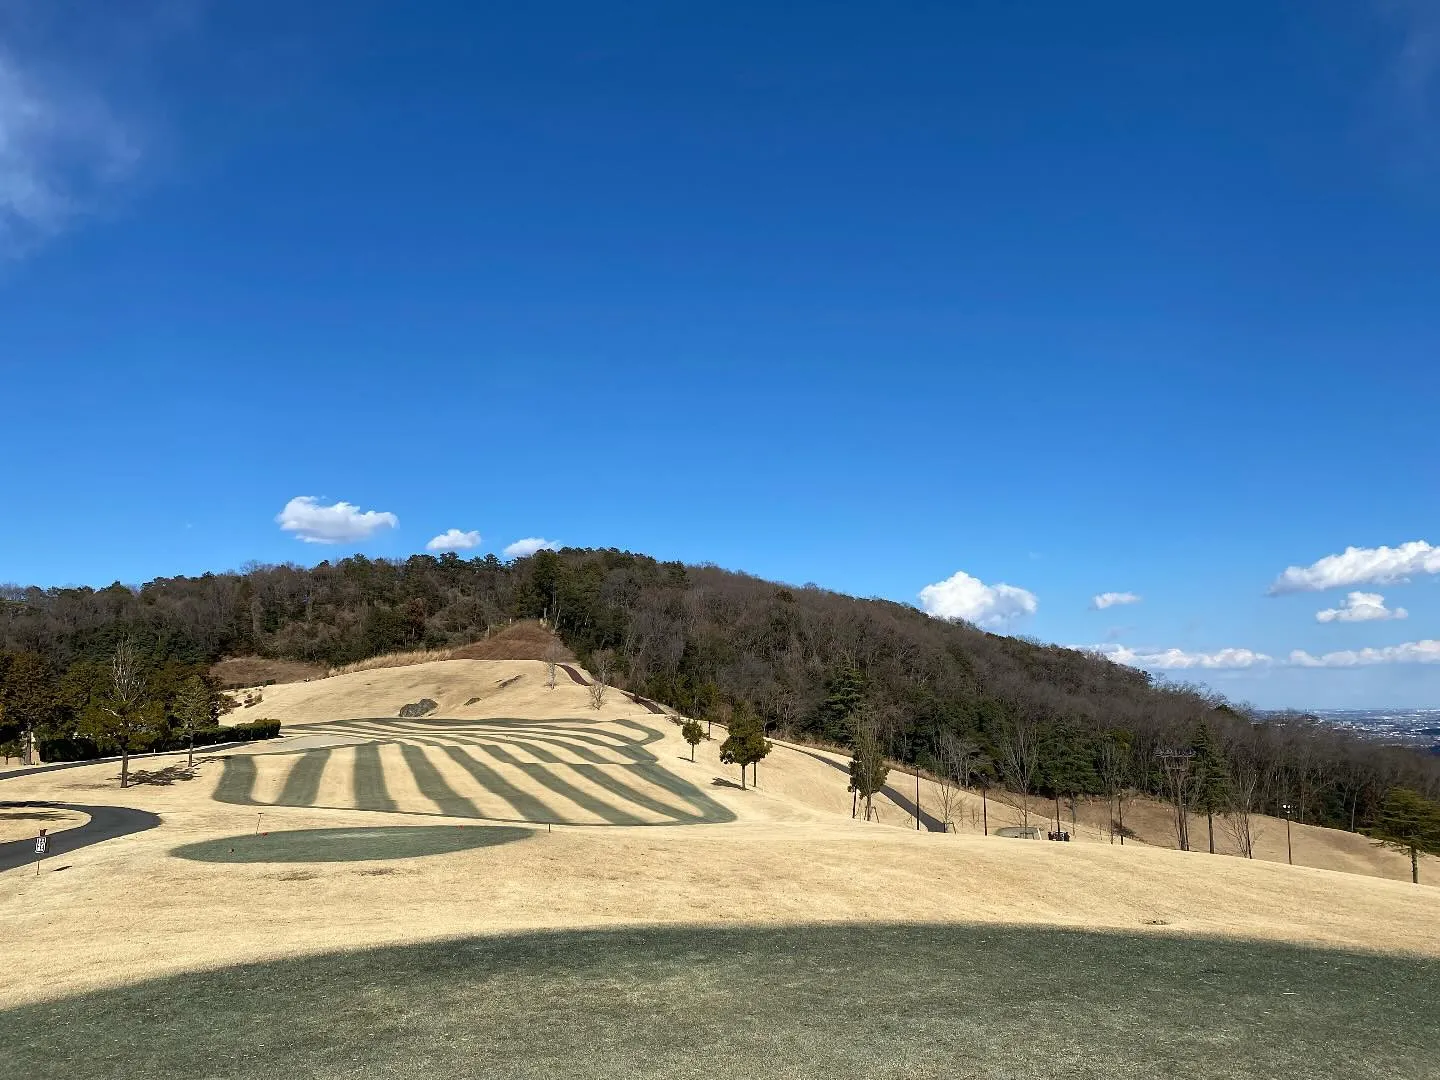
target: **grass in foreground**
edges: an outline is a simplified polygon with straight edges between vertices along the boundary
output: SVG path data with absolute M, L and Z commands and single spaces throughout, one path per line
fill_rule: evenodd
M 1440 1076 L 1440 962 L 1247 942 L 981 926 L 809 926 L 723 929 L 666 928 L 532 934 L 390 948 L 239 967 L 161 980 L 0 1013 L 0 1054 L 12 1076 L 46 1077 L 506 1077 L 750 1077 L 900 1080 L 999 1078 L 1419 1078 Z

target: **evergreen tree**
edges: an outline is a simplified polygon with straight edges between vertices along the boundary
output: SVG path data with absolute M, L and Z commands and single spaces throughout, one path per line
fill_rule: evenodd
M 817 709 L 814 727 L 820 738 L 829 742 L 843 744 L 852 740 L 854 727 L 853 716 L 862 708 L 865 686 L 863 677 L 857 668 L 851 664 L 847 664 L 838 670 L 834 676 L 827 681 L 827 696 Z
M 851 791 L 864 800 L 866 821 L 871 817 L 873 795 L 883 789 L 888 771 L 883 749 L 872 720 L 862 708 L 854 718 L 853 755 L 849 765 Z
M 1191 804 L 1194 811 L 1206 814 L 1210 854 L 1215 854 L 1214 815 L 1222 811 L 1229 805 L 1230 789 L 1229 771 L 1224 755 L 1208 724 L 1202 721 L 1198 726 L 1192 745 L 1195 755 L 1192 761 L 1194 775 Z
M 1382 846 L 1408 853 L 1411 859 L 1412 881 L 1418 884 L 1418 856 L 1420 852 L 1440 856 L 1440 804 L 1426 798 L 1413 790 L 1396 787 L 1388 792 L 1381 806 L 1376 822 L 1367 832 Z
M 758 780 L 758 762 L 770 753 L 774 745 L 764 738 L 764 730 L 761 721 L 750 712 L 743 702 L 738 702 L 734 708 L 728 736 L 719 749 L 721 761 L 726 764 L 739 764 L 741 772 L 742 790 L 745 786 L 745 770 L 747 766 L 756 766 Z
M 687 719 L 682 728 L 682 736 L 690 746 L 691 756 L 691 761 L 695 762 L 695 748 L 706 736 L 704 730 L 698 721 L 693 719 Z

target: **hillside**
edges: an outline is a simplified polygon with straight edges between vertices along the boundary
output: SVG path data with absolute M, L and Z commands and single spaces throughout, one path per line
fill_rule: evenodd
M 266 704 L 286 719 L 287 738 L 204 758 L 195 781 L 118 789 L 112 764 L 4 780 L 6 798 L 129 804 L 161 814 L 161 828 L 107 842 L 73 857 L 66 872 L 37 882 L 26 867 L 0 877 L 0 921 L 28 947 L 14 953 L 2 1003 L 39 999 L 162 973 L 363 945 L 437 940 L 458 934 L 647 923 L 774 923 L 931 920 L 1247 937 L 1424 952 L 1436 947 L 1424 928 L 1440 917 L 1440 890 L 1370 877 L 1136 844 L 1113 846 L 1088 829 L 1071 845 L 984 837 L 963 821 L 955 836 L 907 828 L 905 807 L 882 797 L 881 823 L 853 820 L 838 759 L 800 746 L 779 746 L 759 768 L 759 788 L 740 789 L 735 769 L 718 763 L 716 741 L 701 743 L 694 763 L 676 725 L 615 692 L 595 711 L 584 687 L 570 680 L 545 688 L 545 664 L 532 661 L 443 661 L 268 688 Z M 418 694 L 448 704 L 432 716 L 403 721 L 392 714 Z M 991 825 L 1017 820 L 1017 810 L 990 803 Z M 64 912 L 85 913 L 80 935 Z M 142 910 L 128 902 L 138 890 L 148 897 Z
M 550 647 L 542 616 L 572 654 L 608 681 L 706 721 L 726 722 L 735 715 L 758 716 L 769 736 L 844 748 L 863 730 L 877 738 L 891 759 L 971 782 L 980 776 L 1019 799 L 1058 797 L 1090 808 L 1128 792 L 1257 823 L 1249 844 L 1267 847 L 1274 831 L 1258 820 L 1289 802 L 1302 824 L 1363 828 L 1397 785 L 1440 796 L 1440 758 L 1365 742 L 1298 715 L 1267 719 L 1193 688 L 1162 683 L 1096 655 L 984 632 L 967 624 L 934 619 L 907 605 L 848 597 L 811 586 L 795 588 L 707 566 L 686 566 L 613 550 L 568 549 L 515 560 L 415 556 L 400 564 L 355 557 L 313 567 L 259 567 L 241 574 L 159 579 L 136 589 L 8 589 L 0 607 L 0 681 L 12 738 L 28 714 L 40 729 L 70 730 L 103 679 L 104 658 L 122 636 L 141 643 L 153 667 L 152 687 L 169 716 L 185 673 L 214 665 L 226 683 L 245 670 L 271 678 L 313 677 L 320 670 L 363 668 L 377 655 L 399 650 L 476 659 L 535 658 Z M 25 667 L 44 702 L 27 702 L 5 676 L 5 665 Z M 1178 753 L 1194 762 L 1183 776 L 1166 771 Z

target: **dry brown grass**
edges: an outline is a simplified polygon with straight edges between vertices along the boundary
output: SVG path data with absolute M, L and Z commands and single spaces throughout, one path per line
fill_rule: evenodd
M 481 641 L 451 651 L 448 659 L 497 660 L 546 660 L 548 650 L 559 641 L 554 633 L 537 620 L 524 620 L 510 625 Z M 557 658 L 558 662 L 574 662 L 575 656 L 561 644 Z
M 300 682 L 325 677 L 326 671 L 323 666 L 290 660 L 278 660 L 252 656 L 230 658 L 219 661 L 211 666 L 210 673 L 222 688 L 229 689 L 258 686 L 269 683 L 287 683 Z
M 326 678 L 342 675 L 371 670 L 413 666 L 452 658 L 455 650 L 448 649 L 432 650 L 416 650 L 383 654 L 358 661 L 330 668 L 325 674 Z

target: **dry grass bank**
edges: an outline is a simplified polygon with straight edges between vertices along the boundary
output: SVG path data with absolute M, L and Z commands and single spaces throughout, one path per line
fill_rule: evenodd
M 0 1006 L 186 970 L 353 948 L 533 929 L 652 924 L 755 924 L 913 922 L 1026 925 L 1257 938 L 1439 955 L 1440 890 L 1393 879 L 1139 845 L 1112 846 L 1093 828 L 1072 844 L 1004 840 L 964 827 L 959 834 L 916 832 L 903 806 L 881 799 L 882 825 L 851 820 L 843 755 L 781 745 L 759 768 L 759 789 L 739 790 L 737 770 L 718 761 L 719 738 L 700 744 L 694 763 L 676 725 L 612 691 L 600 711 L 590 709 L 586 689 L 565 679 L 550 690 L 536 661 L 449 660 L 267 688 L 265 711 L 284 720 L 289 738 L 204 758 L 196 780 L 182 785 L 118 789 L 115 764 L 100 764 L 0 781 L 3 797 L 135 806 L 161 814 L 162 827 L 67 854 L 64 873 L 0 873 L 0 933 L 27 946 L 9 953 Z M 400 705 L 422 695 L 442 702 L 437 715 L 413 722 L 393 719 Z M 1019 818 L 1017 808 L 990 803 L 990 826 Z M 900 793 L 914 778 L 891 777 Z M 922 778 L 922 806 L 933 797 Z

